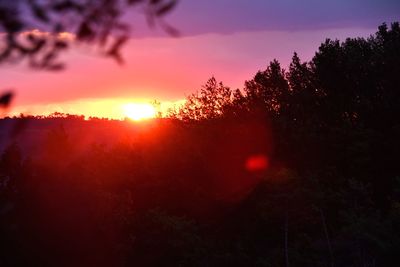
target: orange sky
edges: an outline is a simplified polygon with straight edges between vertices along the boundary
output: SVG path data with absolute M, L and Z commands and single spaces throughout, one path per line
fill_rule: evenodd
M 241 88 L 246 79 L 251 79 L 257 70 L 264 69 L 272 59 L 277 58 L 285 66 L 289 63 L 293 52 L 297 51 L 303 60 L 307 60 L 311 58 L 321 42 L 326 36 L 342 39 L 356 32 L 358 36 L 366 36 L 375 30 L 369 29 L 346 28 L 314 31 L 267 31 L 241 32 L 230 34 L 205 34 L 176 38 L 166 36 L 132 39 L 124 49 L 123 53 L 127 63 L 122 66 L 118 65 L 111 59 L 102 57 L 89 48 L 77 46 L 62 56 L 68 66 L 66 70 L 58 72 L 35 71 L 24 65 L 1 65 L 2 89 L 14 88 L 17 94 L 14 104 L 9 114 L 13 115 L 21 113 L 30 114 L 48 114 L 55 111 L 90 116 L 102 116 L 114 118 L 122 118 L 121 107 L 124 103 L 133 102 L 147 103 L 155 99 L 161 101 L 165 109 L 171 103 L 181 100 L 187 95 L 199 89 L 212 75 L 233 88 Z
M 396 1 L 368 0 L 307 1 L 289 0 L 275 2 L 260 0 L 249 1 L 231 0 L 186 0 L 180 2 L 177 8 L 167 18 L 168 22 L 178 28 L 182 33 L 180 38 L 173 38 L 158 29 L 149 30 L 141 15 L 127 12 L 126 19 L 135 26 L 132 34 L 132 38 L 122 50 L 126 64 L 120 67 L 111 59 L 103 57 L 91 47 L 76 45 L 61 57 L 67 64 L 67 70 L 53 73 L 29 69 L 25 64 L 12 65 L 0 64 L 0 90 L 13 89 L 16 93 L 16 98 L 8 114 L 47 114 L 57 112 L 116 118 L 124 117 L 120 107 L 127 103 L 148 103 L 155 99 L 163 103 L 164 109 L 199 89 L 212 76 L 234 89 L 243 87 L 244 81 L 252 78 L 257 71 L 265 69 L 269 62 L 275 58 L 279 60 L 284 68 L 288 65 L 295 50 L 303 60 L 310 60 L 321 43 L 327 38 L 366 37 L 375 32 L 380 23 L 399 20 L 400 3 Z

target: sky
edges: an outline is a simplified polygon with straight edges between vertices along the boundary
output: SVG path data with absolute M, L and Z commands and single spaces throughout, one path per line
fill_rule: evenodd
M 384 22 L 400 21 L 400 1 L 378 0 L 338 0 L 332 1 L 312 0 L 181 0 L 175 10 L 164 19 L 179 30 L 182 35 L 178 38 L 171 37 L 159 28 L 149 29 L 142 15 L 135 11 L 129 11 L 123 18 L 134 26 L 130 41 L 122 50 L 126 64 L 121 66 L 111 59 L 103 57 L 88 47 L 77 45 L 61 57 L 67 64 L 67 69 L 60 72 L 35 71 L 24 65 L 0 65 L 0 89 L 14 89 L 16 93 L 15 102 L 8 114 L 48 114 L 56 111 L 60 112 L 90 116 L 120 118 L 124 116 L 122 106 L 129 103 L 147 103 L 155 99 L 161 102 L 164 108 L 182 100 L 185 96 L 198 90 L 212 76 L 234 89 L 243 87 L 244 81 L 251 79 L 258 70 L 265 69 L 269 62 L 275 58 L 279 60 L 283 67 L 287 67 L 294 52 L 297 52 L 302 60 L 310 60 L 321 43 L 327 38 L 343 40 L 348 37 L 367 37 L 375 32 L 378 26 Z

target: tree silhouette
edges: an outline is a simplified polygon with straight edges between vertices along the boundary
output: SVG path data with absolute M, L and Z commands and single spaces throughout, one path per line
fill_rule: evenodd
M 173 110 L 171 115 L 182 120 L 200 120 L 213 119 L 221 116 L 225 114 L 227 110 L 232 103 L 232 92 L 230 88 L 225 86 L 222 82 L 218 82 L 214 77 L 211 77 L 201 89 L 200 92 L 194 93 L 188 96 L 184 105 L 174 112 Z
M 261 105 L 263 108 L 269 112 L 279 114 L 285 107 L 283 106 L 287 103 L 285 99 L 287 96 L 289 87 L 286 79 L 285 78 L 285 71 L 281 68 L 280 64 L 277 60 L 273 60 L 270 64 L 265 71 L 260 71 L 256 74 L 252 80 L 245 82 L 245 86 L 244 90 L 249 100 L 249 106 L 257 106 Z

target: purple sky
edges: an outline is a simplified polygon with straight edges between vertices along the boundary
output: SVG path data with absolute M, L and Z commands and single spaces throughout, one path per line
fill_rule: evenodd
M 273 0 L 181 0 L 175 11 L 169 16 L 168 21 L 178 28 L 186 35 L 194 35 L 208 33 L 219 33 L 228 34 L 245 31 L 260 31 L 264 30 L 295 31 L 313 30 L 354 27 L 361 28 L 375 28 L 382 23 L 399 20 L 400 8 L 400 1 L 394 0 Z M 145 26 L 138 30 L 141 34 Z

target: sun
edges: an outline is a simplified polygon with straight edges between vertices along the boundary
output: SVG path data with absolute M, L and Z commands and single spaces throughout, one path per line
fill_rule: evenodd
M 125 116 L 130 119 L 137 121 L 148 119 L 155 118 L 157 113 L 153 105 L 149 104 L 140 103 L 131 103 L 123 105 L 123 111 Z

